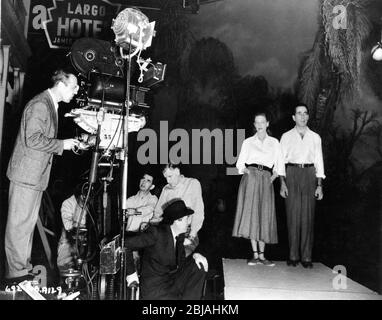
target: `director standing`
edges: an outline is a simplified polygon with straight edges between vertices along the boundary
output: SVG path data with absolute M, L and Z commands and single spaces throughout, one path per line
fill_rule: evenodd
M 58 128 L 58 102 L 69 103 L 77 93 L 79 88 L 76 76 L 63 70 L 56 70 L 52 77 L 52 87 L 37 95 L 28 102 L 24 109 L 19 130 L 13 152 L 8 165 L 7 176 L 10 180 L 8 216 L 5 237 L 5 250 L 7 259 L 6 266 L 6 276 L 7 282 L 19 282 L 33 279 L 31 259 L 31 254 L 34 229 L 37 221 L 43 192 L 47 188 L 54 154 L 62 155 L 63 150 L 69 150 L 79 143 L 77 139 L 68 139 L 62 140 L 56 139 Z

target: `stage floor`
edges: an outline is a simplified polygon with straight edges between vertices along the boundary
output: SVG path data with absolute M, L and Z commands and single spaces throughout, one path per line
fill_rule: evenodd
M 382 296 L 371 290 L 346 277 L 346 289 L 335 289 L 335 285 L 338 284 L 338 273 L 327 267 L 321 263 L 314 263 L 313 269 L 305 269 L 299 264 L 297 267 L 287 266 L 285 261 L 276 261 L 275 267 L 269 267 L 262 265 L 248 266 L 246 260 L 242 259 L 223 259 L 223 266 L 225 287 L 224 292 L 225 300 L 382 300 Z

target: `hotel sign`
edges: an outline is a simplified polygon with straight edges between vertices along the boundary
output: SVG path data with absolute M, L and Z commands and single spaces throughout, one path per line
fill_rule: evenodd
M 112 21 L 117 15 L 121 7 L 121 4 L 112 3 L 107 0 L 31 0 L 28 36 L 39 35 L 45 35 L 51 49 L 52 48 L 70 48 L 74 41 L 79 38 L 88 37 L 102 39 L 109 34 Z

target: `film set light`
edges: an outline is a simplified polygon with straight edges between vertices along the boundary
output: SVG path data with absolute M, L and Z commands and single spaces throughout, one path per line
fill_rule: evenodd
M 139 10 L 132 8 L 126 8 L 113 20 L 112 29 L 115 34 L 115 44 L 120 47 L 120 54 L 122 58 L 126 59 L 126 88 L 130 88 L 130 74 L 132 57 L 137 56 L 136 61 L 139 66 L 140 72 L 140 76 L 137 82 L 142 83 L 144 79 L 144 72 L 148 71 L 147 66 L 151 63 L 151 59 L 144 60 L 140 56 L 142 51 L 151 45 L 154 34 L 155 21 L 150 23 L 148 18 Z M 124 241 L 128 210 L 127 203 L 128 162 L 128 131 L 129 106 L 126 105 L 123 126 L 122 144 L 123 148 L 121 154 L 122 166 L 121 189 L 120 199 L 121 203 L 121 208 L 122 224 L 120 236 L 121 241 L 120 260 L 120 281 L 119 296 L 123 299 L 127 299 L 127 289 L 125 281 L 127 275 L 125 262 L 126 258 L 125 245 Z M 126 90 L 126 104 L 130 103 L 130 90 Z M 127 50 L 127 54 L 123 53 Z
M 377 45 L 374 46 L 371 51 L 372 58 L 377 61 L 382 61 L 382 43 L 380 42 L 378 42 Z
M 153 65 L 150 58 L 146 59 L 141 58 L 141 52 L 151 46 L 153 37 L 155 36 L 155 22 L 149 22 L 149 19 L 139 10 L 132 8 L 126 8 L 114 19 L 111 27 L 114 32 L 116 45 L 120 47 L 120 55 L 125 59 L 131 60 L 131 58 L 137 55 L 136 61 L 140 69 L 140 76 L 137 82 L 141 83 L 145 80 L 147 82 L 148 75 L 144 80 L 144 72 L 149 72 L 148 65 L 151 65 L 151 71 L 148 73 L 152 75 L 149 80 L 156 78 L 162 81 L 164 76 L 165 69 L 165 65 L 159 64 Z M 125 55 L 124 50 L 129 53 Z M 154 83 L 150 83 L 151 86 Z
M 374 46 L 371 51 L 372 58 L 377 61 L 382 61 L 382 25 L 381 28 L 381 39 L 378 43 L 377 41 L 377 45 Z M 382 19 L 381 20 L 382 22 Z
M 114 19 L 111 27 L 115 34 L 115 42 L 120 48 L 121 56 L 126 59 L 127 58 L 131 59 L 132 57 L 151 46 L 153 36 L 155 36 L 154 28 L 155 26 L 155 22 L 150 23 L 147 17 L 139 10 L 132 8 L 126 8 L 118 14 L 118 16 Z M 128 55 L 123 54 L 123 50 L 129 51 Z

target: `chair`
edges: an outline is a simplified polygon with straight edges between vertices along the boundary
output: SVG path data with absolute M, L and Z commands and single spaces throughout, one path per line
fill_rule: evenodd
M 220 276 L 215 269 L 210 269 L 207 273 L 203 287 L 202 294 L 202 300 L 217 300 L 217 282 L 220 277 Z M 207 299 L 207 287 L 211 287 L 211 299 Z

